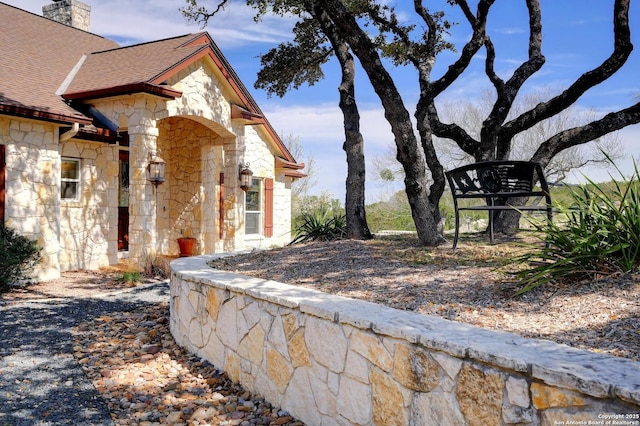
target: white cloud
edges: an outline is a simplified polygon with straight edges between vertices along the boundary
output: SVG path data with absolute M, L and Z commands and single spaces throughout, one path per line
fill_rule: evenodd
M 518 27 L 504 27 L 496 30 L 496 32 L 505 35 L 523 34 L 527 34 L 530 30 L 528 28 Z
M 84 0 L 91 8 L 90 32 L 112 38 L 124 45 L 150 41 L 203 31 L 199 24 L 189 23 L 183 16 L 179 9 L 187 4 L 181 0 L 104 0 L 98 1 Z M 291 37 L 292 19 L 266 17 L 262 25 L 257 25 L 253 20 L 256 11 L 241 2 L 236 2 L 210 20 L 206 31 L 210 32 L 218 44 L 230 47 L 244 45 L 250 43 L 278 43 Z M 42 6 L 50 3 L 42 0 L 4 0 L 9 4 L 42 16 Z
M 626 155 L 624 159 L 616 162 L 616 166 L 620 169 L 625 178 L 630 178 L 634 171 L 634 163 L 640 166 L 640 154 L 638 148 L 638 140 L 640 140 L 640 124 L 636 124 L 625 128 L 616 133 Z M 607 181 L 614 179 L 620 180 L 620 173 L 613 167 L 604 168 L 602 167 L 587 167 L 582 170 L 573 173 L 568 180 L 571 182 L 586 182 L 585 176 L 596 183 Z

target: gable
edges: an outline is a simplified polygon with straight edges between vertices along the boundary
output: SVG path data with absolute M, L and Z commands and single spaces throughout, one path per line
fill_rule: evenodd
M 63 95 L 66 99 L 84 101 L 101 97 L 133 93 L 139 91 L 176 99 L 182 97 L 184 88 L 176 84 L 194 65 L 201 64 L 216 78 L 219 87 L 228 103 L 232 105 L 230 118 L 242 120 L 246 124 L 260 126 L 266 139 L 271 141 L 278 156 L 290 162 L 295 160 L 264 115 L 251 95 L 208 33 L 203 32 L 101 52 L 89 55 Z M 217 121 L 224 123 L 228 120 L 218 116 Z M 128 63 L 124 70 L 116 64 Z

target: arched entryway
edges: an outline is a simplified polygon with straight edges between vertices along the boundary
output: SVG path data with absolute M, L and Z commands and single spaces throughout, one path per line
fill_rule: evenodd
M 229 140 L 213 129 L 215 124 L 193 119 L 189 117 L 170 117 L 158 121 L 158 149 L 166 163 L 165 174 L 165 182 L 156 189 L 156 207 L 159 249 L 162 254 L 176 255 L 178 251 L 178 238 L 189 237 L 197 238 L 196 254 L 208 254 L 223 251 L 225 235 L 221 233 L 224 207 L 225 142 Z

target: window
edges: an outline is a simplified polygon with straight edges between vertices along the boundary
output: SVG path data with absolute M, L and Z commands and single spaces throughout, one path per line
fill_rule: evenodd
M 262 205 L 261 186 L 262 180 L 253 177 L 251 188 L 246 192 L 245 199 L 245 234 L 258 234 L 260 233 L 262 217 Z
M 80 159 L 75 159 L 63 158 L 61 164 L 61 200 L 78 200 L 80 192 Z

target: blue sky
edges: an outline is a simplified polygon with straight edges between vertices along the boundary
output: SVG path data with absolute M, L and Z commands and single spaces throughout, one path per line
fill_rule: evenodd
M 342 117 L 338 105 L 339 68 L 332 62 L 325 67 L 326 79 L 312 87 L 305 87 L 289 93 L 283 98 L 268 98 L 264 91 L 252 89 L 260 64 L 258 55 L 290 38 L 291 20 L 271 18 L 257 24 L 253 22 L 253 12 L 240 0 L 211 20 L 207 29 L 250 91 L 278 133 L 300 138 L 305 154 L 315 157 L 319 180 L 312 193 L 328 192 L 343 202 L 346 173 L 345 155 L 341 148 L 343 140 Z M 586 71 L 600 64 L 612 51 L 612 16 L 613 0 L 542 0 L 543 26 L 543 53 L 547 60 L 543 68 L 524 87 L 525 92 L 546 87 L 565 87 Z M 184 4 L 184 0 L 84 0 L 91 8 L 91 32 L 113 39 L 124 45 L 166 38 L 201 31 L 199 25 L 187 23 L 178 10 Z M 515 68 L 527 58 L 528 19 L 524 0 L 497 0 L 490 14 L 489 31 L 497 51 L 496 71 L 504 78 L 508 78 Z M 632 105 L 640 94 L 640 4 L 632 3 L 630 15 L 633 42 L 636 48 L 627 64 L 613 78 L 590 91 L 577 102 L 576 108 L 595 109 L 603 114 Z M 378 99 L 369 85 L 364 72 L 358 70 L 356 94 L 359 104 L 367 161 L 390 151 L 393 147 L 393 139 Z M 483 57 L 479 56 L 468 70 L 441 98 L 448 101 L 480 99 L 490 86 L 483 72 Z M 622 164 L 623 170 L 631 172 L 633 158 L 640 154 L 640 125 L 634 125 L 618 133 L 628 157 Z M 413 114 L 416 98 L 415 73 L 410 69 L 398 69 L 395 76 L 409 111 Z M 375 179 L 373 167 L 368 164 L 367 202 L 374 202 L 401 188 L 400 184 L 393 186 L 383 185 Z M 40 15 L 43 5 L 50 4 L 50 0 L 4 0 L 4 2 Z M 450 40 L 460 48 L 470 35 L 470 29 L 462 20 L 456 19 L 461 23 L 453 29 Z M 437 78 L 455 58 L 454 53 L 444 53 L 438 60 L 433 76 Z M 610 171 L 592 169 L 581 171 L 594 180 L 606 180 Z M 426 1 L 433 9 L 453 10 L 444 0 Z M 409 9 L 403 17 L 407 22 L 416 19 Z

